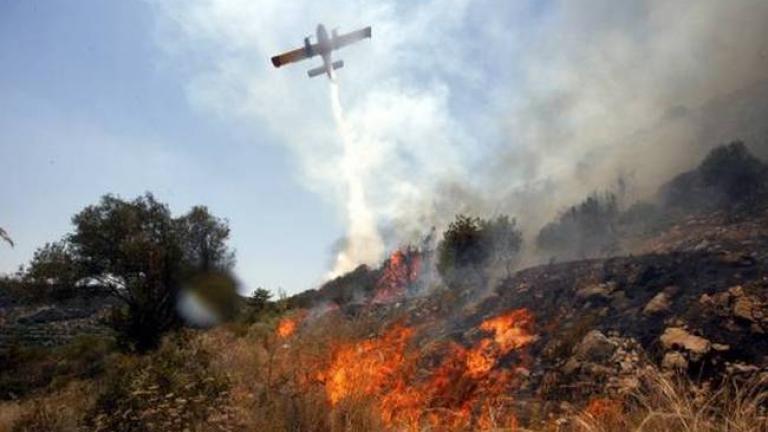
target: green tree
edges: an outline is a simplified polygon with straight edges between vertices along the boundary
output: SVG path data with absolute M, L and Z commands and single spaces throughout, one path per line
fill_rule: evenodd
M 181 234 L 182 248 L 185 261 L 197 270 L 205 272 L 227 272 L 235 265 L 234 252 L 227 247 L 226 242 L 230 235 L 230 231 L 227 221 L 213 216 L 205 206 L 195 206 L 186 214 L 176 220 Z
M 458 215 L 443 234 L 443 238 L 437 247 L 437 270 L 448 285 L 456 287 L 463 287 L 468 284 L 479 284 L 484 285 L 488 279 L 488 274 L 492 267 L 499 266 L 504 268 L 509 275 L 517 262 L 522 245 L 522 234 L 517 225 L 516 220 L 505 215 L 489 220 L 462 215 Z
M 270 303 L 272 297 L 272 293 L 268 290 L 263 288 L 257 288 L 252 294 L 248 301 L 248 305 L 253 308 L 257 312 L 261 312 L 267 309 Z
M 490 251 L 487 245 L 487 241 L 483 234 L 480 219 L 462 215 L 458 215 L 445 232 L 437 250 L 437 269 L 444 281 L 450 285 L 455 285 L 467 280 L 471 273 L 475 276 L 481 276 L 481 271 L 490 256 Z
M 176 305 L 183 284 L 202 274 L 214 271 L 228 271 L 234 262 L 233 255 L 225 245 L 230 232 L 226 222 L 211 216 L 204 207 L 195 207 L 188 214 L 176 219 L 172 217 L 169 208 L 156 200 L 152 194 L 148 193 L 131 201 L 126 201 L 111 195 L 104 196 L 98 204 L 89 206 L 73 217 L 75 232 L 66 239 L 84 278 L 96 282 L 122 301 L 124 307 L 115 314 L 114 325 L 132 347 L 141 351 L 155 346 L 164 332 L 181 324 Z
M 23 274 L 22 280 L 34 291 L 34 295 L 47 299 L 62 300 L 74 296 L 76 292 L 76 286 L 83 276 L 82 269 L 72 251 L 71 244 L 65 241 L 60 241 L 47 244 L 36 251 L 27 269 Z

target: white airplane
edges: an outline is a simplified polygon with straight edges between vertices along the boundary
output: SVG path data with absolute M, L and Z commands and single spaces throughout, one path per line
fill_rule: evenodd
M 316 55 L 320 55 L 323 60 L 323 65 L 316 68 L 310 69 L 307 73 L 310 78 L 326 73 L 329 79 L 333 79 L 333 70 L 343 67 L 344 63 L 342 60 L 332 61 L 331 55 L 332 51 L 339 49 L 343 47 L 367 38 L 371 37 L 371 26 L 339 36 L 334 28 L 330 38 L 323 24 L 318 24 L 316 31 L 317 43 L 311 44 L 309 36 L 304 39 L 304 47 L 289 51 L 271 58 L 272 63 L 276 67 L 310 58 Z

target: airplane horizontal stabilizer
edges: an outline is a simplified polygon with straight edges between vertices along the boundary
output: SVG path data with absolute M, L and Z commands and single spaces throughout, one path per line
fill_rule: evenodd
M 315 68 L 314 68 L 307 71 L 308 76 L 311 78 L 324 74 L 326 72 L 326 68 L 324 66 L 320 66 Z

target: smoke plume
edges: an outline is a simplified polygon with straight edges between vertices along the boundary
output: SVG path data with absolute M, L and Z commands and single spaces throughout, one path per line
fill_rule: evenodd
M 379 257 L 383 249 L 417 239 L 432 227 L 443 228 L 458 212 L 490 217 L 504 212 L 516 218 L 529 237 L 566 206 L 574 204 L 593 191 L 607 189 L 620 177 L 631 180 L 631 196 L 642 199 L 678 172 L 695 166 L 707 151 L 724 140 L 744 138 L 749 146 L 767 148 L 768 78 L 768 2 L 761 0 L 640 1 L 618 2 L 612 0 L 500 2 L 465 0 L 318 2 L 187 0 L 157 3 L 160 40 L 170 53 L 205 60 L 191 63 L 188 95 L 201 108 L 261 126 L 296 155 L 304 183 L 336 207 L 349 224 L 346 247 L 334 264 L 336 272 Z M 347 30 L 372 24 L 374 39 L 340 51 L 347 65 L 340 75 L 344 81 L 344 113 L 335 86 L 330 90 L 334 119 L 328 119 L 323 84 L 307 81 L 302 66 L 275 72 L 264 60 L 301 40 L 295 29 L 312 29 L 318 21 Z

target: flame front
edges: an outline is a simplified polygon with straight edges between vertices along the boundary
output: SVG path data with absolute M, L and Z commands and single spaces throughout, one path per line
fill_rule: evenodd
M 320 375 L 326 381 L 326 392 L 331 404 L 335 405 L 341 400 L 352 395 L 365 396 L 372 396 L 378 394 L 396 385 L 396 381 L 406 362 L 405 353 L 406 346 L 413 333 L 411 328 L 400 326 L 396 326 L 379 338 L 367 340 L 357 344 L 342 346 L 335 352 L 333 365 L 324 373 Z
M 517 309 L 487 320 L 478 326 L 484 335 L 473 346 L 467 348 L 457 343 L 445 343 L 435 352 L 428 354 L 408 348 L 413 344 L 414 328 L 395 326 L 379 337 L 341 346 L 336 349 L 330 367 L 319 375 L 325 383 L 326 396 L 333 406 L 350 397 L 368 398 L 374 402 L 382 422 L 387 428 L 399 430 L 419 430 L 425 427 L 448 429 L 472 427 L 477 430 L 488 430 L 496 427 L 515 428 L 518 422 L 512 414 L 498 415 L 502 412 L 509 413 L 508 405 L 511 399 L 508 395 L 516 385 L 516 370 L 527 357 L 522 355 L 514 359 L 509 358 L 510 354 L 535 341 L 533 316 L 526 309 Z

